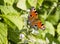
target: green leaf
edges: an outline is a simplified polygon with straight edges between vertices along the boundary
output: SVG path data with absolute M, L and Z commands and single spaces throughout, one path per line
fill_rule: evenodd
M 60 22 L 57 27 L 57 32 L 60 36 Z
M 9 11 L 6 6 L 1 6 L 0 4 L 0 9 L 2 13 L 6 14 L 10 12 Z
M 54 15 L 50 15 L 48 18 L 48 21 L 52 23 L 54 25 L 56 25 L 59 20 L 59 14 L 58 13 Z
M 41 6 L 44 0 L 38 0 L 37 4 L 39 8 Z
M 13 29 L 16 29 L 16 26 L 9 20 L 5 18 L 4 17 L 4 22 L 8 25 Z M 7 22 L 8 22 L 8 23 L 7 24 Z
M 2 13 L 6 14 L 13 13 L 18 14 L 18 12 L 11 6 L 0 6 L 0 9 Z
M 49 33 L 54 36 L 55 34 L 55 30 L 53 26 L 50 22 L 49 23 L 47 20 L 45 25 L 48 30 L 48 34 Z
M 5 5 L 7 3 L 9 5 L 13 5 L 14 1 L 15 0 L 4 0 Z
M 58 40 L 60 43 L 60 36 L 58 36 Z
M 31 6 L 36 7 L 37 3 L 37 0 L 28 0 L 28 2 Z
M 22 29 L 24 22 L 23 24 L 22 18 L 17 15 L 13 14 L 15 15 L 3 15 L 4 18 L 6 18 L 16 25 L 20 31 Z
M 60 18 L 60 6 L 57 7 L 57 12 L 59 15 Z
M 8 32 L 8 36 L 9 40 L 14 42 L 15 43 L 19 42 L 20 41 L 19 36 L 20 32 L 18 28 L 17 30 L 15 23 L 14 25 L 14 22 L 10 21 L 10 19 L 4 18 L 5 23 L 9 25 L 8 28 L 9 28 Z M 16 21 L 17 21 L 17 20 L 16 19 Z
M 46 0 L 46 1 L 57 2 L 59 1 L 57 0 Z
M 19 36 L 19 30 L 18 29 L 14 30 L 10 28 L 9 28 L 8 32 L 8 36 L 9 40 L 14 41 L 12 42 L 16 43 L 20 41 Z
M 26 4 L 26 0 L 19 0 L 17 4 L 17 7 L 23 10 L 27 10 Z
M 8 44 L 7 37 L 7 25 L 4 24 L 0 22 L 0 44 Z

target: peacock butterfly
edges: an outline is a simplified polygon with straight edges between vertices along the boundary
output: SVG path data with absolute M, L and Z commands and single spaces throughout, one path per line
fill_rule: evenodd
M 31 27 L 35 28 L 36 27 L 41 29 L 44 30 L 45 28 L 44 24 L 42 24 L 42 23 L 38 18 L 38 14 L 34 7 L 32 7 L 30 11 L 30 15 L 28 17 L 28 23 L 30 26 Z

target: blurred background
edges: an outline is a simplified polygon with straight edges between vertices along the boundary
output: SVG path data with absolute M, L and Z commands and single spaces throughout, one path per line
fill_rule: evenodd
M 0 0 L 0 44 L 60 44 L 60 0 Z M 44 31 L 40 29 L 36 30 L 34 28 L 30 28 L 30 25 L 27 24 L 28 17 L 30 10 L 32 6 L 35 8 L 38 14 L 38 18 L 39 16 L 40 21 L 42 21 L 42 22 L 45 26 L 45 30 Z

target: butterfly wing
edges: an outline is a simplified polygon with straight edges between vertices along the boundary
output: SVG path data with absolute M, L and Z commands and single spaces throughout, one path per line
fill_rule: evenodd
M 43 23 L 42 25 L 42 23 L 39 19 L 36 24 L 37 24 L 37 27 L 43 30 L 45 30 L 45 27 Z
M 30 13 L 28 17 L 28 24 L 30 24 L 36 19 L 38 19 L 38 16 L 36 11 L 34 7 L 33 7 L 30 9 Z
M 28 23 L 31 27 L 35 28 L 36 27 L 41 29 L 45 29 L 44 25 L 42 24 L 40 20 L 38 20 L 38 17 L 37 12 L 33 6 L 30 11 L 30 15 L 28 17 L 28 22 L 30 23 Z

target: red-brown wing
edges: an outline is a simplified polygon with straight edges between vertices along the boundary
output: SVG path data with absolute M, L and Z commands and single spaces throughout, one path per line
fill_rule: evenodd
M 30 21 L 30 26 L 32 27 L 36 27 L 41 29 L 45 29 L 45 26 L 40 22 L 42 21 L 38 20 L 38 17 L 37 12 L 33 6 L 30 11 L 30 15 L 28 17 L 29 23 Z
M 45 28 L 45 27 L 39 19 L 37 22 L 37 27 L 44 30 Z
M 34 7 L 32 7 L 30 11 L 30 14 L 28 18 L 30 21 L 34 21 L 35 19 L 39 19 L 38 18 L 37 12 Z
M 45 28 L 45 27 L 40 20 L 36 20 L 33 22 L 31 22 L 31 26 L 34 27 L 40 28 L 40 29 L 44 30 Z
M 36 20 L 38 17 L 37 12 L 33 6 L 30 11 L 30 17 L 34 17 Z

